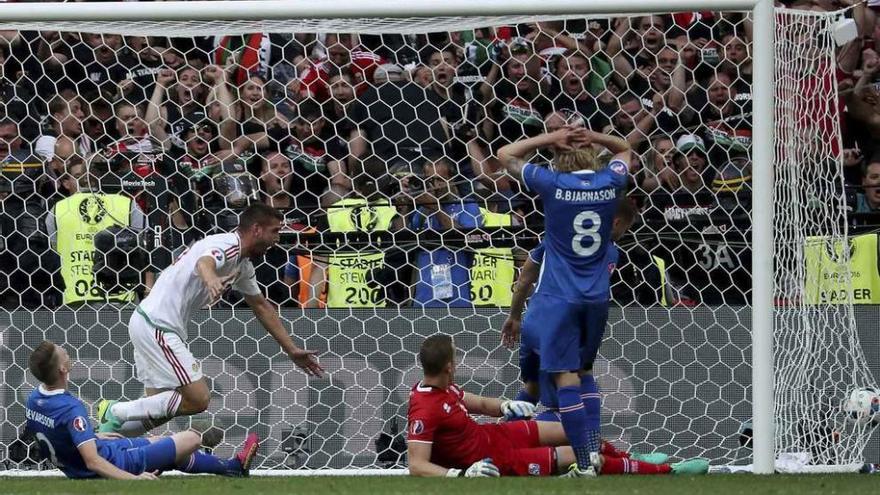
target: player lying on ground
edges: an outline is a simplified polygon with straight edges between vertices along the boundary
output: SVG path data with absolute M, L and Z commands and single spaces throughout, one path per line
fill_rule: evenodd
M 257 434 L 249 434 L 241 451 L 229 460 L 200 452 L 201 435 L 194 431 L 179 432 L 170 437 L 124 438 L 114 433 L 94 433 L 88 418 L 88 411 L 82 402 L 67 391 L 71 360 L 64 349 L 48 341 L 43 341 L 32 353 L 29 360 L 30 371 L 42 384 L 29 395 L 26 408 L 27 428 L 35 434 L 43 457 L 49 459 L 69 478 L 156 479 L 157 472 L 174 469 L 188 473 L 208 473 L 229 476 L 246 476 L 259 445 Z
M 416 476 L 440 476 L 457 477 L 551 475 L 575 463 L 575 455 L 568 443 L 561 423 L 526 420 L 491 424 L 478 424 L 469 413 L 518 420 L 534 413 L 534 405 L 518 401 L 506 401 L 478 396 L 464 392 L 454 384 L 455 364 L 455 349 L 451 336 L 435 335 L 424 340 L 419 353 L 424 377 L 411 391 L 408 415 L 408 457 L 410 474 Z M 627 472 L 638 474 L 702 474 L 708 472 L 708 462 L 696 459 L 673 464 L 650 464 L 622 457 L 604 456 L 598 453 L 591 456 L 591 466 L 600 474 L 620 474 Z
M 103 432 L 115 431 L 127 436 L 136 436 L 164 423 L 176 416 L 197 414 L 207 409 L 210 399 L 210 391 L 197 362 L 186 346 L 187 328 L 195 311 L 215 303 L 232 286 L 244 295 L 244 299 L 266 330 L 278 343 L 292 361 L 310 375 L 320 375 L 323 371 L 315 356 L 315 352 L 301 349 L 294 344 L 279 317 L 276 309 L 262 294 L 255 280 L 255 273 L 251 258 L 258 258 L 278 242 L 283 214 L 264 204 L 255 204 L 246 208 L 240 216 L 236 232 L 208 236 L 186 249 L 175 262 L 161 273 L 152 290 L 132 314 L 129 325 L 138 380 L 144 385 L 146 397 L 128 402 L 102 400 L 98 408 L 99 430 Z
M 591 369 L 605 331 L 610 295 L 610 275 L 606 261 L 613 219 L 628 182 L 628 165 L 631 159 L 630 146 L 625 140 L 579 127 L 567 126 L 560 130 L 509 144 L 499 149 L 498 156 L 510 174 L 521 180 L 527 189 L 537 192 L 543 203 L 545 226 L 544 242 L 545 252 L 540 281 L 531 302 L 530 312 L 534 311 L 541 316 L 541 330 L 536 337 L 536 348 L 541 357 L 539 368 L 553 378 L 562 425 L 569 439 L 577 461 L 570 471 L 576 475 L 590 476 L 590 460 L 601 448 L 599 427 L 590 427 L 582 400 L 580 371 Z M 526 159 L 542 148 L 551 148 L 554 152 L 551 169 L 528 163 Z M 599 147 L 614 153 L 607 165 L 599 158 Z
M 522 315 L 527 300 L 539 275 L 540 265 L 543 260 L 544 252 L 543 244 L 540 244 L 530 252 L 515 286 L 509 315 L 502 327 L 502 343 L 511 349 L 518 343 L 521 328 L 540 328 L 539 317 L 529 317 L 536 312 L 527 313 L 524 321 Z M 536 345 L 523 345 L 520 349 L 520 364 L 523 387 L 515 399 L 537 404 L 539 400 L 546 409 L 535 418 L 540 421 L 560 421 L 555 386 L 547 374 L 540 372 L 540 357 L 536 352 Z M 607 261 L 609 271 L 613 271 L 617 262 L 618 248 L 615 244 L 629 228 L 635 219 L 637 211 L 627 198 L 623 198 L 613 221 L 611 237 L 613 242 L 609 243 Z M 601 428 L 601 400 L 597 383 L 591 373 L 584 373 L 581 377 L 581 396 L 587 416 L 587 428 Z M 620 451 L 610 443 L 602 440 L 600 444 L 600 453 L 614 457 L 625 457 L 644 462 L 658 464 L 667 462 L 668 455 L 658 452 L 646 454 Z M 536 335 L 534 330 L 523 330 L 523 334 Z

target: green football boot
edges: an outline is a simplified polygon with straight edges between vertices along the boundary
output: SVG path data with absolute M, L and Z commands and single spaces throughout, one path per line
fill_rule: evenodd
M 672 473 L 678 475 L 687 475 L 706 474 L 709 470 L 709 461 L 702 459 L 688 459 L 675 463 L 671 465 Z
M 111 406 L 119 401 L 103 399 L 98 404 L 97 410 L 98 428 L 98 432 L 105 433 L 110 433 L 117 432 L 122 428 L 122 423 L 116 419 L 111 410 Z

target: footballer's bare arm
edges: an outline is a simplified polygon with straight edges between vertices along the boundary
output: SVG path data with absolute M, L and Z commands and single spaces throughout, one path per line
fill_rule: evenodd
M 447 476 L 451 470 L 430 462 L 432 447 L 432 443 L 420 441 L 410 440 L 408 443 L 408 454 L 409 472 L 411 476 L 426 477 L 440 477 Z
M 503 402 L 501 399 L 484 397 L 465 392 L 462 401 L 470 413 L 483 415 L 491 417 L 501 417 L 503 414 L 501 408 Z
M 200 258 L 196 265 L 196 272 L 208 289 L 210 296 L 211 303 L 215 302 L 223 293 L 226 287 L 226 283 L 232 278 L 228 277 L 219 277 L 216 270 L 216 262 L 212 256 L 206 255 Z
M 268 333 L 276 340 L 290 359 L 308 375 L 321 377 L 324 371 L 317 359 L 317 352 L 300 348 L 294 343 L 287 330 L 281 321 L 276 308 L 261 294 L 245 295 L 244 299 Z

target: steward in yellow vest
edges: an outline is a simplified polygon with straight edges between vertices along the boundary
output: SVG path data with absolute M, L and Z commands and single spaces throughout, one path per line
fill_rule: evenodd
M 811 237 L 806 240 L 804 255 L 806 266 L 805 286 L 803 299 L 805 304 L 880 304 L 880 272 L 878 272 L 878 234 L 868 234 L 854 237 L 849 240 L 849 262 L 848 267 L 845 261 L 842 242 L 838 241 L 833 243 L 826 237 Z M 847 280 L 847 267 L 851 273 L 851 279 Z
M 381 253 L 340 253 L 330 256 L 327 265 L 327 308 L 377 308 L 385 306 L 385 294 L 382 286 L 374 282 L 370 284 L 372 271 L 382 269 L 385 265 L 385 255 Z M 339 200 L 327 209 L 327 219 L 331 232 L 378 232 L 390 230 L 392 222 L 397 215 L 397 209 L 386 199 L 378 199 L 370 201 L 362 197 L 353 197 Z
M 127 302 L 134 299 L 134 291 L 121 289 L 110 294 L 96 284 L 93 270 L 95 251 L 94 236 L 105 229 L 115 226 L 129 227 L 136 232 L 147 228 L 147 217 L 130 198 L 122 195 L 89 192 L 90 180 L 96 178 L 88 173 L 82 158 L 70 157 L 59 182 L 62 190 L 67 192 L 70 196 L 55 204 L 46 215 L 46 226 L 52 247 L 59 253 L 61 265 L 60 271 L 65 284 L 63 299 L 64 304 L 95 302 Z M 140 274 L 148 290 L 154 279 L 152 271 L 147 270 Z
M 375 252 L 361 252 L 343 251 L 337 246 L 336 252 L 326 258 L 326 263 L 314 255 L 308 286 L 312 294 L 324 294 L 324 302 L 318 302 L 315 297 L 310 297 L 303 307 L 310 308 L 325 307 L 329 308 L 382 307 L 386 305 L 386 287 L 373 278 L 386 266 L 385 254 Z M 397 184 L 398 180 L 391 180 L 385 161 L 375 156 L 349 163 L 348 173 L 353 179 L 355 194 L 337 201 L 327 208 L 327 219 L 329 230 L 335 233 L 388 231 L 399 227 L 399 217 L 397 209 L 389 201 L 386 190 L 387 186 Z
M 132 200 L 122 195 L 78 192 L 58 202 L 51 211 L 55 230 L 56 248 L 61 260 L 61 274 L 65 284 L 63 299 L 64 304 L 87 302 L 128 302 L 133 300 L 135 294 L 131 291 L 114 294 L 108 294 L 96 285 L 92 271 L 94 251 L 94 235 L 114 225 L 128 226 L 131 220 L 132 208 Z
M 509 307 L 511 304 L 515 274 L 515 267 L 512 248 L 487 248 L 476 250 L 473 259 L 471 270 L 471 300 L 474 306 Z M 508 227 L 512 225 L 512 218 L 510 214 L 495 213 L 480 207 L 484 227 Z
M 327 271 L 327 308 L 373 307 L 385 307 L 384 289 L 379 285 L 367 283 L 372 271 L 382 269 L 384 265 L 384 253 L 338 253 L 329 257 Z M 392 222 L 397 215 L 397 210 L 387 199 L 371 200 L 354 197 L 340 200 L 329 207 L 327 217 L 331 232 L 374 232 L 390 230 Z

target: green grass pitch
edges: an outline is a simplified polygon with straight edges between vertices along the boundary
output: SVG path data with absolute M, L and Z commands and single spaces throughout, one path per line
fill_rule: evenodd
M 213 495 L 310 494 L 337 494 L 380 495 L 413 494 L 419 495 L 570 494 L 718 495 L 737 494 L 749 495 L 768 494 L 864 494 L 880 492 L 880 476 L 850 474 L 842 475 L 790 475 L 762 476 L 736 474 L 693 477 L 652 476 L 619 476 L 589 479 L 521 478 L 481 479 L 423 479 L 404 477 L 255 477 L 243 479 L 220 478 L 207 476 L 166 477 L 154 482 L 141 481 L 69 480 L 57 478 L 24 479 L 0 477 L 0 494 L 27 494 L 62 495 L 71 494 L 170 495 L 207 494 Z

